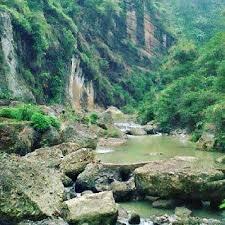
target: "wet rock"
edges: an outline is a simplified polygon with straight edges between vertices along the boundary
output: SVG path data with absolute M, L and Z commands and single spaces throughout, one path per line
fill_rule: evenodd
M 81 195 L 82 196 L 86 195 L 93 194 L 93 192 L 89 190 L 82 192 Z
M 69 187 L 73 186 L 73 180 L 67 176 L 65 175 L 63 175 L 62 180 L 64 187 Z
M 174 209 L 176 205 L 176 202 L 173 200 L 164 200 L 158 199 L 160 200 L 157 200 L 152 203 L 153 208 L 166 209 Z
M 135 128 L 131 128 L 129 132 L 130 135 L 139 136 L 143 136 L 147 134 L 145 130 L 141 127 L 137 127 Z
M 111 188 L 109 188 L 113 191 L 113 195 L 115 199 L 117 202 L 126 201 L 133 199 L 136 193 L 135 185 L 134 180 L 132 177 L 131 179 L 126 182 L 115 181 L 112 183 L 111 184 Z
M 77 151 L 67 155 L 63 158 L 60 166 L 61 170 L 69 177 L 72 179 L 74 179 L 84 170 L 86 166 L 94 160 L 95 155 L 93 150 L 91 149 L 79 149 L 81 150 L 77 150 Z
M 98 147 L 117 147 L 123 145 L 127 142 L 127 138 L 100 138 L 98 143 Z
M 178 217 L 182 218 L 186 218 L 190 216 L 191 216 L 192 212 L 192 211 L 184 207 L 177 207 L 175 210 L 175 215 Z
M 9 122 L 5 122 L 0 124 L 0 150 L 10 154 L 13 153 L 20 155 L 24 155 L 30 152 L 33 150 L 36 138 L 36 133 L 33 128 L 30 127 L 29 123 L 24 122 L 20 122 L 10 121 Z
M 116 223 L 118 214 L 118 210 L 115 202 L 113 198 L 112 192 L 103 192 L 101 193 L 93 194 L 81 196 L 81 197 L 73 199 L 70 200 L 65 202 L 67 209 L 66 217 L 68 222 L 73 225 L 78 224 L 83 224 L 85 223 L 95 225 L 113 225 Z
M 141 220 L 140 221 L 140 216 L 138 214 L 135 213 L 131 214 L 131 215 L 128 222 L 130 223 L 128 224 L 140 224 Z
M 0 225 L 2 220 L 19 222 L 25 219 L 38 220 L 41 218 L 51 217 L 55 215 L 60 215 L 61 205 L 64 195 L 64 188 L 61 179 L 61 175 L 57 173 L 54 169 L 50 169 L 38 163 L 32 162 L 32 163 L 24 158 L 22 158 L 15 156 L 4 155 L 0 154 L 0 162 L 1 160 L 0 169 Z
M 82 124 L 76 123 L 74 124 L 72 124 L 64 125 L 64 129 L 62 131 L 62 136 L 63 142 L 70 142 L 79 144 L 82 148 L 87 148 L 96 149 L 97 145 L 97 137 L 95 133 L 90 130 L 88 126 Z
M 75 191 L 74 187 L 69 187 L 65 188 L 65 194 L 64 192 L 65 196 L 65 200 L 69 200 L 74 198 L 78 196 L 77 195 Z
M 151 196 L 145 196 L 145 199 L 152 203 L 160 199 L 158 198 L 160 197 Z
M 176 158 L 164 161 L 163 160 L 151 162 L 143 167 L 136 169 L 134 173 L 135 175 L 135 182 L 137 190 L 141 193 L 148 195 L 159 196 L 162 198 L 174 198 L 195 199 L 197 198 L 202 200 L 215 201 L 221 202 L 225 197 L 225 175 L 222 171 L 195 158 L 191 157 L 176 157 Z
M 40 221 L 35 222 L 31 221 L 24 221 L 18 224 L 19 225 L 67 225 L 69 224 L 62 219 L 60 218 L 58 219 L 47 219 Z

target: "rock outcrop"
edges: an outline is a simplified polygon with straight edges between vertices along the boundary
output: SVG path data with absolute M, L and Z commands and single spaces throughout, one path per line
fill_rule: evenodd
M 225 197 L 225 174 L 220 170 L 213 166 L 208 165 L 195 158 L 189 157 L 179 157 L 165 161 L 155 161 L 148 164 L 135 170 L 135 182 L 137 190 L 141 193 L 146 195 L 159 196 L 163 198 L 199 199 L 211 201 L 212 205 L 214 203 L 220 204 Z
M 14 39 L 12 22 L 10 14 L 6 12 L 2 11 L 0 11 L 0 31 L 1 29 L 0 36 L 0 50 L 3 54 L 4 60 L 4 64 L 0 66 L 5 65 L 7 69 L 7 73 L 3 74 L 6 76 L 1 75 L 0 88 L 0 92 L 2 93 L 3 91 L 8 89 L 12 94 L 13 97 L 22 99 L 27 100 L 34 101 L 34 97 L 32 93 L 26 85 L 22 77 L 18 75 L 18 61 L 15 48 L 15 44 Z
M 118 210 L 115 202 L 113 198 L 112 192 L 101 192 L 103 193 L 93 194 L 86 194 L 78 198 L 72 199 L 68 201 L 65 202 L 66 208 L 66 217 L 68 222 L 73 225 L 82 224 L 103 225 L 115 225 L 115 224 L 117 220 Z

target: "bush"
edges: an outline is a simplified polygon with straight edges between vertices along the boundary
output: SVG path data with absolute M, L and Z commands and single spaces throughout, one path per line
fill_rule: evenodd
M 42 132 L 50 128 L 50 126 L 57 127 L 55 128 L 59 129 L 60 125 L 59 121 L 54 117 L 45 115 L 41 110 L 39 107 L 33 105 L 27 104 L 29 105 L 23 104 L 25 105 L 20 105 L 15 107 L 11 107 L 3 108 L 0 110 L 0 117 L 6 117 L 4 118 L 14 119 L 18 121 L 31 121 L 31 123 L 33 127 L 41 132 Z
M 99 118 L 99 116 L 95 113 L 91 113 L 91 114 L 85 117 L 84 118 L 84 122 L 87 124 L 97 124 L 97 122 Z

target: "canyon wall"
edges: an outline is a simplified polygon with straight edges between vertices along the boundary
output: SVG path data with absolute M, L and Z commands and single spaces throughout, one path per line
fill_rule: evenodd
M 151 70 L 153 66 L 152 58 L 165 54 L 174 41 L 173 37 L 165 31 L 160 20 L 160 16 L 152 9 L 151 1 L 121 0 L 119 4 L 120 8 L 117 12 L 106 9 L 106 13 L 100 14 L 95 8 L 90 10 L 82 0 L 72 3 L 80 10 L 74 14 L 74 8 L 68 13 L 60 1 L 56 0 L 58 5 L 52 5 L 51 1 L 47 0 L 40 2 L 30 4 L 30 0 L 26 0 L 25 7 L 29 7 L 30 14 L 26 14 L 27 9 L 19 10 L 24 5 L 13 6 L 6 2 L 0 8 L 0 74 L 1 78 L 0 85 L 0 98 L 6 94 L 11 98 L 40 103 L 69 103 L 76 110 L 87 109 L 91 110 L 97 105 L 106 107 L 110 105 L 123 106 L 134 98 L 135 92 L 127 84 L 134 71 L 141 74 Z

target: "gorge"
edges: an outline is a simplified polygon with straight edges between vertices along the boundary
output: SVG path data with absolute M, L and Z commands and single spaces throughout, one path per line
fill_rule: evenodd
M 225 94 L 225 24 L 224 20 L 225 0 L 43 0 L 2 0 L 0 4 L 0 225 L 127 225 L 131 224 L 152 225 L 225 225 Z

